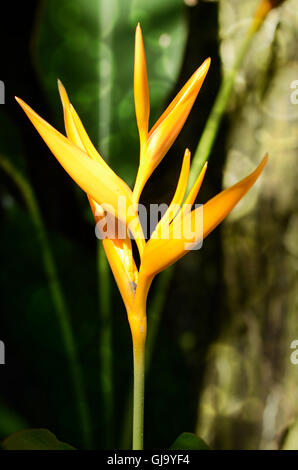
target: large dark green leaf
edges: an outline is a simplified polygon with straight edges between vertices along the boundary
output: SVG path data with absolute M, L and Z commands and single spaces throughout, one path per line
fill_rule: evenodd
M 179 0 L 137 0 L 91 0 L 87 2 L 83 0 L 63 0 L 46 0 L 44 4 L 42 19 L 36 37 L 35 62 L 49 102 L 61 123 L 62 129 L 62 113 L 57 90 L 57 76 L 64 82 L 74 106 L 82 119 L 91 138 L 102 154 L 121 177 L 131 185 L 135 177 L 138 163 L 139 142 L 134 112 L 133 83 L 134 33 L 138 20 L 142 26 L 146 51 L 150 94 L 150 106 L 151 124 L 153 124 L 163 110 L 168 95 L 174 87 L 181 65 L 187 34 L 183 2 Z
M 206 443 L 200 438 L 199 437 L 192 433 L 185 432 L 178 436 L 178 437 L 175 441 L 170 448 L 172 450 L 209 450 L 209 449 Z
M 2 447 L 6 450 L 75 450 L 75 448 L 70 445 L 63 442 L 59 441 L 53 433 L 45 429 L 29 429 L 14 433 L 10 436 L 5 439 L 2 443 Z

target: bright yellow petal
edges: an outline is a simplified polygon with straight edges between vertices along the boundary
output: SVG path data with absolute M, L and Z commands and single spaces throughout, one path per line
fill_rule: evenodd
M 159 126 L 166 118 L 176 107 L 178 105 L 182 103 L 182 102 L 191 98 L 194 102 L 199 92 L 204 81 L 210 66 L 211 61 L 210 57 L 203 62 L 203 63 L 193 74 L 181 89 L 151 129 L 149 135 L 150 137 Z
M 87 153 L 89 157 L 96 161 L 101 165 L 106 168 L 111 169 L 95 148 L 90 139 L 77 113 L 69 99 L 68 95 L 61 81 L 58 78 L 58 87 L 61 100 L 63 106 L 65 126 L 67 137 L 75 144 Z M 127 185 L 123 180 L 123 184 Z
M 120 245 L 115 244 L 115 241 L 107 238 L 103 240 L 103 244 L 106 255 L 122 298 L 124 303 L 127 310 L 131 310 L 133 305 L 136 287 L 136 283 L 131 279 L 130 274 L 127 268 L 127 264 L 123 260 L 126 254 L 127 250 L 131 250 L 122 240 Z
M 70 102 L 65 88 L 60 80 L 58 80 L 58 84 L 59 92 L 61 100 L 63 106 L 65 126 L 67 136 L 71 142 L 78 146 L 79 148 L 87 153 L 89 157 L 98 162 L 98 164 L 102 166 L 104 170 L 114 173 L 114 178 L 117 179 L 119 186 L 123 188 L 124 191 L 130 191 L 130 189 L 126 183 L 122 179 L 117 176 L 97 151 L 91 141 L 77 113 L 73 106 Z
M 99 154 L 93 145 L 87 133 L 84 128 L 82 123 L 71 103 L 65 88 L 60 80 L 58 78 L 58 87 L 61 100 L 63 106 L 65 127 L 67 136 L 71 141 L 83 150 L 93 159 L 97 161 L 102 165 L 107 166 L 106 162 L 103 159 Z
M 148 144 L 147 157 L 152 159 L 154 164 L 158 164 L 174 141 L 184 124 L 190 112 L 204 81 L 210 66 L 211 60 L 209 57 L 203 63 L 186 83 L 162 115 L 155 124 L 150 131 Z M 171 134 L 171 139 L 167 138 L 168 134 Z
M 204 204 L 204 227 L 203 236 L 204 238 L 220 224 L 247 192 L 255 182 L 263 170 L 268 160 L 268 155 L 266 154 L 262 161 L 254 171 L 248 176 L 232 186 L 224 190 Z
M 138 280 L 138 272 L 133 257 L 131 241 L 127 233 L 127 237 L 122 239 L 118 238 L 116 233 L 114 239 L 104 238 L 102 240 L 105 252 L 121 295 L 127 310 L 131 310 L 134 302 L 135 292 Z M 92 199 L 88 197 L 90 204 L 96 223 L 104 216 L 104 213 L 99 205 Z M 117 221 L 116 228 L 119 221 Z
M 18 102 L 32 123 L 54 155 L 67 172 L 81 188 L 97 202 L 107 208 L 112 207 L 116 216 L 122 220 L 126 219 L 126 211 L 119 212 L 118 207 L 119 196 L 123 197 L 126 205 L 126 209 L 132 205 L 131 192 L 117 175 L 107 166 L 99 165 L 97 161 L 93 160 L 83 151 L 49 124 L 36 113 L 24 102 L 20 99 L 16 98 Z
M 96 150 L 88 136 L 78 115 L 70 102 L 66 91 L 61 81 L 58 80 L 59 91 L 63 107 L 66 132 L 69 140 L 88 154 L 88 156 L 100 164 L 104 170 L 109 168 L 106 162 L 102 158 Z M 112 240 L 104 243 L 104 247 L 109 253 L 108 257 L 113 263 L 117 258 L 121 265 L 123 263 L 122 256 L 125 251 L 131 251 L 131 241 L 129 238 L 126 246 L 125 241 L 117 241 Z M 87 194 L 89 202 L 95 218 L 98 219 L 96 216 L 100 211 L 105 212 L 102 208 L 91 196 Z M 124 189 L 129 188 L 123 180 L 123 185 Z M 128 294 L 129 296 L 130 289 L 126 286 L 124 290 L 128 288 Z M 124 266 L 124 272 L 127 267 L 127 262 Z M 122 181 L 119 178 L 121 186 Z M 115 267 L 111 268 L 115 271 Z
M 184 202 L 183 209 L 182 207 L 183 215 L 183 216 L 187 214 L 191 209 L 191 207 L 194 203 L 203 182 L 207 168 L 208 164 L 206 161 L 198 177 Z
M 150 131 L 147 143 L 144 151 L 144 155 L 140 165 L 134 190 L 134 200 L 138 201 L 140 195 L 146 182 L 156 167 L 160 162 L 174 142 L 183 126 L 190 112 L 209 69 L 211 60 L 207 59 L 192 76 L 177 95 Z
M 86 152 L 89 156 L 91 158 L 96 161 L 101 165 L 104 167 L 109 168 L 108 164 L 106 162 L 101 156 L 95 148 L 90 139 L 77 113 L 72 104 L 70 102 L 69 111 L 69 112 L 72 118 L 72 120 L 75 126 L 76 126 L 77 132 Z
M 173 263 L 185 254 L 189 252 L 189 246 L 200 241 L 208 235 L 230 212 L 256 181 L 267 162 L 267 154 L 254 172 L 236 184 L 218 194 L 206 203 L 203 207 L 203 230 L 198 230 L 195 226 L 196 216 L 201 208 L 197 208 L 183 217 L 177 216 L 174 220 L 170 227 L 170 235 L 169 239 L 150 239 L 146 245 L 143 255 L 140 271 L 140 276 L 151 276 L 156 274 L 164 269 Z M 183 230 L 186 226 L 188 233 L 193 233 L 193 239 L 183 237 Z M 173 234 L 182 233 L 181 237 L 175 239 Z
M 58 87 L 61 100 L 63 106 L 64 116 L 64 120 L 67 137 L 76 145 L 80 148 L 85 151 L 85 148 L 77 130 L 70 112 L 70 108 L 71 104 L 68 97 L 67 93 L 61 81 L 58 78 Z
M 102 241 L 105 252 L 121 295 L 127 310 L 131 310 L 134 301 L 134 297 L 138 278 L 138 272 L 133 258 L 131 241 L 128 235 L 125 239 L 118 239 L 115 233 L 115 239 L 104 238 Z M 61 99 L 63 105 L 64 113 L 65 126 L 68 138 L 75 144 L 83 150 L 92 158 L 105 168 L 108 166 L 97 152 L 89 138 L 81 122 L 79 117 L 70 102 L 68 96 L 64 87 L 60 81 L 58 81 L 59 90 Z M 104 210 L 91 196 L 87 195 L 96 223 L 105 216 Z M 117 218 L 116 225 L 120 223 Z
M 147 139 L 150 109 L 149 96 L 149 92 L 147 74 L 146 62 L 144 46 L 141 28 L 138 22 L 135 35 L 135 47 L 134 70 L 134 94 L 135 108 L 137 123 L 141 144 Z
M 58 80 L 59 91 L 64 111 L 65 126 L 68 138 L 76 145 L 87 153 L 89 157 L 98 163 L 102 169 L 103 173 L 107 172 L 112 175 L 117 182 L 121 190 L 125 193 L 127 192 L 131 195 L 131 191 L 127 184 L 120 178 L 119 178 L 102 158 L 93 145 L 78 115 L 69 100 L 66 90 L 60 80 Z M 135 223 L 133 233 L 141 254 L 145 243 L 144 238 L 140 224 Z M 88 195 L 90 205 L 92 201 L 96 204 L 96 201 L 92 199 L 90 195 Z M 126 221 L 130 222 L 131 221 L 128 216 Z M 137 217 L 131 217 L 135 219 Z
M 169 225 L 172 220 L 180 209 L 182 203 L 184 198 L 187 187 L 190 168 L 190 151 L 186 148 L 185 152 L 182 165 L 180 174 L 177 186 L 174 196 L 167 210 L 157 225 L 154 231 L 151 236 L 153 238 L 158 238 L 160 233 L 162 229 L 165 225 Z
M 69 139 L 87 153 L 89 157 L 98 162 L 102 166 L 111 170 L 107 163 L 101 156 L 96 149 L 90 139 L 77 113 L 72 104 L 69 100 L 68 96 L 64 87 L 60 80 L 58 80 L 58 86 L 64 112 L 64 116 L 66 132 Z M 122 183 L 127 186 L 123 180 Z

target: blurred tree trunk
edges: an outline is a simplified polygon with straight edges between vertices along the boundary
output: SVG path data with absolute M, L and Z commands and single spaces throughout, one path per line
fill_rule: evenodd
M 207 355 L 204 382 L 199 401 L 197 431 L 213 448 L 228 449 L 270 449 L 285 448 L 298 449 L 298 365 L 291 363 L 291 342 L 298 339 L 297 282 L 298 253 L 297 242 L 298 219 L 297 168 L 298 125 L 298 107 L 294 81 L 298 79 L 298 0 L 287 0 L 281 8 L 271 12 L 253 43 L 237 81 L 229 111 L 230 125 L 226 150 L 227 158 L 224 174 L 224 186 L 230 185 L 250 172 L 268 151 L 269 163 L 260 180 L 229 217 L 221 231 L 226 299 L 220 317 L 224 319 L 219 337 L 210 347 Z M 229 69 L 257 2 L 239 2 L 235 0 L 222 0 L 220 4 L 220 33 L 223 70 Z

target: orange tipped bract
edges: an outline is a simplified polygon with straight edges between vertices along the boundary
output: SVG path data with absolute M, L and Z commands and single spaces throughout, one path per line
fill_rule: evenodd
M 138 24 L 136 29 L 135 38 L 135 48 L 134 71 L 134 97 L 136 117 L 141 144 L 145 143 L 147 139 L 148 131 L 150 108 L 148 83 L 146 63 L 145 53 L 143 39 L 140 24 Z
M 140 162 L 133 194 L 133 200 L 138 202 L 142 191 L 147 181 L 174 142 L 181 130 L 191 110 L 204 81 L 210 66 L 211 60 L 209 57 L 203 63 L 193 74 L 173 100 L 151 129 L 149 133 L 145 129 L 145 120 L 148 126 L 149 112 L 149 104 L 147 105 L 149 98 L 148 84 L 146 72 L 146 65 L 137 68 L 141 69 L 138 74 L 139 79 L 134 81 L 135 101 L 137 96 L 143 96 L 144 103 L 136 105 L 136 110 L 140 139 Z M 136 76 L 136 64 L 145 64 L 145 59 L 143 42 L 140 38 L 139 41 L 142 46 L 138 45 L 139 55 L 138 59 L 135 58 L 135 78 Z M 136 38 L 141 37 L 141 30 L 138 25 L 136 34 Z M 143 126 L 141 132 L 140 115 L 147 117 L 142 120 Z
M 169 222 L 169 238 L 153 237 L 148 241 L 144 250 L 140 271 L 140 276 L 145 275 L 148 277 L 154 276 L 158 273 L 166 268 L 187 253 L 197 244 L 202 242 L 207 235 L 219 225 L 251 187 L 255 182 L 265 166 L 268 158 L 266 155 L 258 166 L 255 171 L 239 182 L 229 188 L 224 190 L 206 203 L 192 211 L 183 211 L 183 207 L 173 220 Z M 202 170 L 199 179 L 201 185 L 206 169 L 206 165 Z M 198 217 L 200 210 L 202 217 Z

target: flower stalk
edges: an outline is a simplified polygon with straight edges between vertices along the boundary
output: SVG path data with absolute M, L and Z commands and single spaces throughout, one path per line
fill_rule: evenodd
M 145 340 L 141 345 L 138 341 L 138 344 L 133 346 L 133 354 L 134 376 L 133 401 L 133 444 L 132 446 L 133 450 L 143 450 L 143 439 L 144 417 L 144 393 L 145 371 Z

